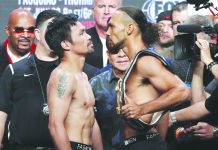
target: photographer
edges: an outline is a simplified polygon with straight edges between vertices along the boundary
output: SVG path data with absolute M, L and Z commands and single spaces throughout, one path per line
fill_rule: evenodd
M 196 41 L 196 45 L 200 48 L 200 56 L 201 61 L 197 60 L 195 63 L 195 66 L 193 74 L 192 85 L 192 99 L 195 103 L 191 106 L 181 110 L 173 112 L 172 111 L 170 115 L 171 120 L 170 121 L 174 123 L 178 121 L 195 120 L 207 115 L 211 113 L 214 114 L 218 115 L 218 101 L 215 100 L 218 98 L 218 88 L 217 84 L 218 74 L 218 65 L 217 61 L 213 60 L 211 56 L 209 45 L 209 44 L 210 43 L 205 40 L 200 39 Z M 213 82 L 213 87 L 211 88 L 215 88 L 211 94 L 205 91 L 203 87 L 203 71 L 205 64 L 207 68 L 207 69 L 211 71 L 213 73 L 215 80 L 211 81 L 211 85 Z
M 170 113 L 170 124 L 183 121 L 200 119 L 201 118 L 209 114 L 213 116 L 218 116 L 218 101 L 215 100 L 218 98 L 218 88 L 217 84 L 218 74 L 218 66 L 216 61 L 212 59 L 209 46 L 209 42 L 205 40 L 199 39 L 196 41 L 196 45 L 200 48 L 200 60 L 195 60 L 194 65 L 192 84 L 192 100 L 194 104 L 189 107 L 173 112 Z M 193 137 L 198 138 L 207 142 L 212 141 L 215 141 L 218 136 L 218 132 L 217 127 L 215 127 L 205 122 L 198 122 L 197 125 L 192 126 L 183 130 L 179 133 L 180 137 L 184 137 L 188 135 L 192 135 Z M 213 80 L 209 85 L 211 86 L 207 86 L 206 90 L 210 91 L 214 91 L 210 94 L 208 93 L 204 90 L 203 85 L 203 74 L 204 66 L 206 66 L 208 70 L 212 72 L 216 80 Z M 218 144 L 213 143 L 215 144 L 214 145 L 210 145 L 211 148 L 218 147 Z M 212 122 L 214 123 L 213 120 L 209 120 Z
M 195 41 L 195 47 L 200 49 L 195 53 L 196 51 L 192 49 L 188 50 L 191 54 L 193 72 L 192 85 L 192 102 L 191 100 L 192 106 L 176 111 L 170 113 L 170 124 L 174 123 L 178 120 L 180 122 L 184 121 L 188 121 L 193 120 L 192 126 L 184 126 L 181 136 L 176 135 L 179 142 L 178 149 L 193 149 L 193 145 L 195 149 L 202 150 L 210 148 L 218 147 L 217 142 L 213 135 L 214 131 L 214 126 L 218 125 L 217 119 L 217 115 L 209 112 L 204 105 L 206 100 L 210 94 L 206 94 L 205 90 L 213 95 L 218 92 L 218 90 L 214 91 L 217 85 L 217 80 L 212 80 L 214 74 L 216 79 L 218 76 L 218 66 L 211 56 L 209 42 L 211 42 L 210 34 L 202 32 L 195 34 L 197 41 Z M 202 26 L 213 26 L 206 16 L 194 15 L 189 17 L 185 23 L 190 24 Z M 210 105 L 210 103 L 208 107 L 214 107 L 214 104 Z M 211 72 L 213 75 L 209 76 Z M 204 90 L 204 85 L 206 87 Z M 208 66 L 205 68 L 204 66 Z M 178 123 L 175 124 L 178 125 Z

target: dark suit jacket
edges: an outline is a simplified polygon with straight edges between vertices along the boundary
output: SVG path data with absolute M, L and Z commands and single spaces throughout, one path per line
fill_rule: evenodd
M 86 63 L 85 62 L 83 69 L 83 71 L 87 74 L 88 78 L 89 79 L 90 79 L 96 75 L 96 73 L 99 69 L 98 68 Z
M 91 27 L 93 28 L 88 29 L 86 32 L 91 36 L 94 48 L 94 52 L 87 55 L 86 59 L 86 63 L 87 63 L 98 68 L 103 68 L 103 46 L 100 39 L 98 35 L 95 27 Z
M 3 43 L 0 45 L 0 78 L 4 70 L 7 66 L 9 64 L 10 64 L 7 54 L 6 49 Z

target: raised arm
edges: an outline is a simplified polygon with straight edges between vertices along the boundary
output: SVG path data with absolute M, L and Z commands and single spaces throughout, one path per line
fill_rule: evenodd
M 194 104 L 189 107 L 173 112 L 170 113 L 170 116 L 171 120 L 170 124 L 173 122 L 180 121 L 195 120 L 200 118 L 208 114 L 209 114 L 209 110 L 205 107 L 205 99 L 207 103 L 207 101 L 211 101 L 214 102 L 214 97 L 216 100 L 216 91 L 213 92 L 213 95 L 206 95 L 206 94 L 203 87 L 203 73 L 204 65 L 208 66 L 213 60 L 210 53 L 209 43 L 205 40 L 199 39 L 196 42 L 197 45 L 200 49 L 200 54 L 201 52 L 200 58 L 201 56 L 201 61 L 195 61 L 194 66 L 193 76 L 192 83 L 192 97 Z M 207 68 L 211 70 L 215 77 L 218 75 L 218 71 L 216 67 L 218 67 L 218 65 L 214 64 L 216 65 L 211 67 Z M 213 107 L 215 106 L 216 107 L 215 103 L 213 103 L 209 106 Z
M 204 63 L 200 62 L 202 61 L 194 61 L 193 75 L 192 80 L 192 104 L 193 104 L 199 101 L 205 101 L 206 97 L 206 94 L 204 90 L 203 81 L 203 75 Z
M 212 73 L 217 80 L 218 78 L 218 65 L 216 61 L 214 61 L 211 55 L 209 44 L 209 42 L 205 40 L 201 39 L 199 39 L 196 41 L 196 45 L 200 48 L 201 58 L 201 60 L 208 68 Z M 214 62 L 216 63 L 213 63 Z
M 49 116 L 49 129 L 54 142 L 57 149 L 60 150 L 71 150 L 70 141 L 69 143 L 69 138 L 64 125 L 66 117 L 67 117 L 69 108 L 73 93 L 76 90 L 72 87 L 75 86 L 76 88 L 76 83 L 71 80 L 75 80 L 73 78 L 68 76 L 64 71 L 56 70 L 54 71 L 53 71 L 50 77 L 47 87 L 48 96 Z
M 200 59 L 202 60 L 194 60 L 193 76 L 192 81 L 192 103 L 195 103 L 199 101 L 205 101 L 205 100 L 209 95 L 205 92 L 203 84 L 203 72 L 205 64 L 207 67 L 213 60 L 211 56 L 210 51 L 209 42 L 205 40 L 201 39 L 199 39 L 196 41 L 196 45 L 200 48 Z M 213 65 L 215 66 L 210 66 L 210 68 L 208 68 L 213 74 L 214 76 L 218 78 L 218 65 Z

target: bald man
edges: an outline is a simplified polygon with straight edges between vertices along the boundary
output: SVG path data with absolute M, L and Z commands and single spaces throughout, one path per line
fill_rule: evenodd
M 5 27 L 5 31 L 8 37 L 5 41 L 0 44 L 0 77 L 1 77 L 4 70 L 8 64 L 11 64 L 16 62 L 24 58 L 30 54 L 35 50 L 34 37 L 35 21 L 33 16 L 29 11 L 22 9 L 14 9 L 14 10 L 10 12 L 7 25 Z M 5 132 L 4 144 L 5 142 L 5 145 L 7 140 L 6 136 L 7 132 Z
M 29 11 L 22 9 L 16 9 L 10 12 L 8 22 L 5 28 L 5 31 L 8 37 L 0 46 L 0 78 L 3 71 L 6 67 L 9 64 L 14 63 L 22 59 L 27 56 L 35 50 L 34 37 L 35 21 L 33 16 Z

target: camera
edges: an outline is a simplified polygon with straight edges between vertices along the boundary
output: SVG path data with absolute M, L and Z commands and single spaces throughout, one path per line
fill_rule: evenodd
M 196 59 L 200 58 L 200 50 L 196 44 L 195 43 L 196 39 L 197 41 L 196 34 L 194 33 L 191 33 L 187 34 L 177 35 L 174 40 L 174 58 L 177 60 L 179 60 L 191 58 L 196 58 Z M 210 50 L 212 58 L 218 60 L 218 45 L 210 43 L 209 46 L 210 46 Z
M 196 44 L 195 43 L 196 39 L 197 41 L 196 33 L 203 32 L 207 34 L 215 33 L 213 27 L 208 26 L 190 25 L 179 25 L 176 29 L 180 32 L 186 33 L 184 34 L 183 34 L 175 36 L 174 43 L 174 58 L 177 60 L 187 59 L 190 58 L 199 59 L 200 57 L 200 50 Z M 209 43 L 211 55 L 213 59 L 218 60 L 218 45 L 210 43 L 210 45 Z
M 199 9 L 205 8 L 206 9 L 214 5 L 212 4 L 214 3 L 209 2 L 209 0 L 187 0 L 187 3 L 192 4 L 194 4 L 196 6 L 194 7 L 197 12 Z

